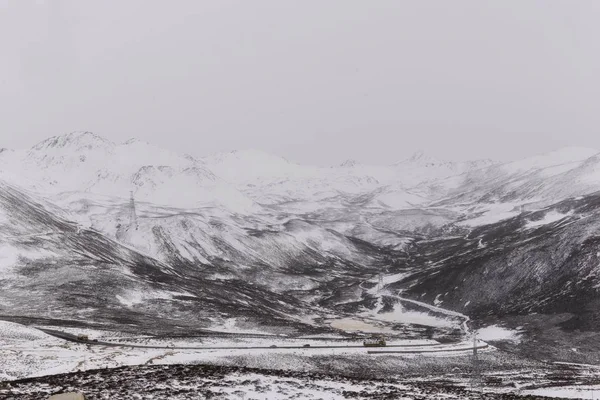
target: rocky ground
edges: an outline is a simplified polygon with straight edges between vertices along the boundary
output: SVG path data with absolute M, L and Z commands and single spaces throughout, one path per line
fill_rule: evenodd
M 478 352 L 476 364 L 471 350 L 454 352 L 449 350 L 461 344 L 420 341 L 416 346 L 424 350 L 438 348 L 439 352 L 370 354 L 362 347 L 334 347 L 362 342 L 341 338 L 299 338 L 232 335 L 200 338 L 135 336 L 125 333 L 64 328 L 67 332 L 86 334 L 93 338 L 125 345 L 120 347 L 68 342 L 48 335 L 41 330 L 5 321 L 0 327 L 0 382 L 0 399 L 46 399 L 52 394 L 74 391 L 84 392 L 88 399 L 338 399 L 350 398 L 369 399 L 398 399 L 541 398 L 545 397 L 595 399 L 594 393 L 600 393 L 600 368 L 593 365 L 558 363 L 523 357 L 515 347 L 520 345 L 508 337 L 501 340 L 499 334 L 516 334 L 511 330 L 480 331 L 482 339 L 490 341 L 490 346 Z M 479 377 L 476 386 L 481 393 L 469 392 L 476 365 Z M 388 351 L 407 349 L 392 347 L 394 340 L 390 339 Z
M 399 381 L 388 379 L 365 379 L 313 373 L 291 372 L 235 367 L 200 365 L 173 365 L 169 366 L 140 366 L 88 371 L 84 372 L 29 379 L 0 384 L 0 399 L 39 400 L 61 392 L 77 391 L 85 393 L 87 399 L 237 399 L 415 399 L 532 399 L 544 397 L 506 393 L 487 393 L 471 392 L 444 380 L 424 382 Z

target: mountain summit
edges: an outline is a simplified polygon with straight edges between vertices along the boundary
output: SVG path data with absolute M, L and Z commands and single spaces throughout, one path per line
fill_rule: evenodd
M 39 151 L 53 149 L 69 149 L 73 151 L 87 150 L 91 150 L 99 147 L 106 148 L 115 146 L 115 144 L 107 139 L 94 133 L 87 131 L 75 131 L 64 135 L 55 136 L 45 140 L 33 146 L 31 150 L 35 151 Z
M 439 163 L 439 161 L 433 157 L 426 154 L 424 150 L 422 149 L 416 151 L 413 155 L 406 160 L 406 161 L 414 163 L 430 163 L 434 164 Z

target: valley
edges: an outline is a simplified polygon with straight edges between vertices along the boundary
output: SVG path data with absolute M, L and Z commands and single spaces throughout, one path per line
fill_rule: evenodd
M 54 373 L 76 373 L 63 379 L 91 378 L 87 370 L 125 367 L 128 374 L 137 375 L 134 365 L 207 365 L 174 367 L 189 386 L 188 369 L 206 368 L 207 376 L 224 373 L 218 368 L 233 367 L 226 374 L 285 374 L 289 371 L 333 374 L 333 380 L 374 379 L 367 371 L 379 369 L 381 379 L 398 378 L 417 399 L 424 389 L 400 378 L 413 369 L 427 368 L 430 386 L 440 391 L 467 390 L 472 365 L 473 334 L 490 382 L 501 380 L 501 389 L 483 385 L 490 397 L 560 387 L 598 384 L 600 359 L 600 307 L 600 159 L 595 150 L 570 148 L 509 163 L 480 160 L 468 162 L 439 161 L 420 153 L 390 166 L 371 166 L 350 162 L 330 167 L 304 166 L 258 151 L 238 151 L 201 157 L 181 155 L 135 140 L 117 144 L 90 132 L 76 132 L 46 140 L 27 150 L 0 151 L 0 323 L 15 335 L 2 338 L 0 380 L 39 379 L 16 384 L 23 395 Z M 384 334 L 390 343 L 384 354 L 368 353 L 361 343 L 372 334 Z M 81 332 L 99 340 L 98 344 L 64 340 Z M 555 369 L 574 364 L 587 366 L 569 369 L 567 379 Z M 522 382 L 516 378 L 529 365 L 533 375 Z M 381 388 L 397 394 L 405 390 L 386 382 Z M 38 329 L 64 334 L 62 338 L 47 335 Z M 0 385 L 0 395 L 15 392 Z

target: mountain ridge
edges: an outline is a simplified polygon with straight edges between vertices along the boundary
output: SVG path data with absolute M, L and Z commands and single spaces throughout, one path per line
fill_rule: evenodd
M 98 267 L 102 273 L 89 276 L 112 292 L 92 291 L 92 280 L 85 285 L 92 293 L 85 306 L 108 295 L 107 306 L 97 310 L 106 319 L 113 313 L 147 327 L 147 321 L 138 313 L 146 306 L 159 313 L 170 307 L 179 311 L 166 325 L 207 327 L 228 315 L 274 326 L 289 324 L 300 331 L 333 329 L 324 315 L 378 318 L 392 311 L 407 334 L 418 329 L 393 298 L 401 294 L 429 303 L 444 304 L 479 317 L 513 321 L 528 311 L 554 313 L 556 300 L 564 298 L 553 262 L 541 248 L 552 247 L 561 268 L 573 270 L 560 276 L 579 281 L 594 270 L 596 259 L 578 246 L 596 249 L 593 220 L 598 213 L 596 192 L 600 190 L 600 156 L 588 149 L 568 149 L 511 163 L 438 163 L 421 154 L 403 163 L 387 166 L 350 165 L 335 167 L 304 166 L 255 150 L 225 153 L 197 159 L 163 150 L 138 140 L 124 144 L 106 143 L 92 134 L 80 133 L 61 138 L 53 138 L 31 151 L 0 152 L 1 174 L 24 186 L 25 190 L 0 184 L 9 212 L 3 219 L 17 218 L 32 238 L 9 238 L 5 253 L 18 255 L 33 244 L 54 252 L 0 261 L 13 272 L 0 284 L 34 286 L 44 277 L 43 264 L 68 263 L 61 271 L 81 278 L 78 268 Z M 588 297 L 575 296 L 576 302 L 561 310 L 573 314 L 572 326 L 587 326 L 579 321 L 597 317 L 594 312 L 578 313 L 578 307 L 589 311 L 595 301 L 592 277 L 583 289 Z M 69 226 L 54 236 L 38 220 L 56 221 L 59 216 Z M 55 299 L 48 286 L 44 293 L 60 305 L 72 282 L 62 287 L 58 279 L 50 280 L 58 287 Z M 181 316 L 201 318 L 194 306 L 201 303 L 206 323 L 179 324 Z M 423 320 L 438 329 L 449 324 L 426 310 Z M 532 286 L 540 280 L 555 283 L 544 293 L 518 285 Z M 373 281 L 381 273 L 387 285 L 384 291 L 374 291 Z M 110 276 L 127 281 L 127 287 L 118 287 L 104 282 Z M 137 221 L 132 222 L 129 191 L 133 190 Z M 43 212 L 24 211 L 35 197 Z M 534 259 L 526 263 L 518 249 L 528 248 Z M 523 266 L 523 271 L 502 265 L 505 259 Z M 122 275 L 125 260 L 135 271 Z M 571 256 L 577 259 L 577 268 L 563 260 Z M 11 291 L 11 301 L 18 301 L 21 292 Z M 510 298 L 521 299 L 523 307 L 508 302 Z M 145 273 L 138 260 L 145 260 L 149 269 Z M 6 236 L 20 235 L 6 228 Z M 507 304 L 494 305 L 499 298 Z

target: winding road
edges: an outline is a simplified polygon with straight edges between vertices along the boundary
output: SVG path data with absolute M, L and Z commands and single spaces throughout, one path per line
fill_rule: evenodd
M 470 317 L 455 311 L 450 310 L 426 303 L 411 299 L 406 298 L 393 294 L 389 291 L 385 294 L 402 302 L 409 303 L 439 313 L 444 314 L 450 317 L 462 319 L 461 326 L 466 336 L 472 335 L 472 333 L 468 325 L 470 321 Z M 401 278 L 403 279 L 410 276 L 410 273 L 398 273 L 391 275 L 383 276 L 383 287 L 379 289 L 383 291 L 389 283 L 386 282 L 386 278 L 393 277 L 392 282 L 396 282 Z M 364 284 L 368 282 L 374 283 L 373 278 L 360 282 L 359 286 L 362 290 L 372 295 L 377 295 L 377 287 L 369 289 L 364 288 Z
M 466 315 L 450 310 L 449 310 L 422 302 L 410 299 L 405 298 L 395 295 L 390 295 L 393 297 L 403 302 L 411 303 L 430 310 L 436 312 L 444 314 L 453 317 L 462 319 L 463 321 L 461 325 L 464 331 L 467 336 L 471 334 L 468 324 L 471 318 Z

